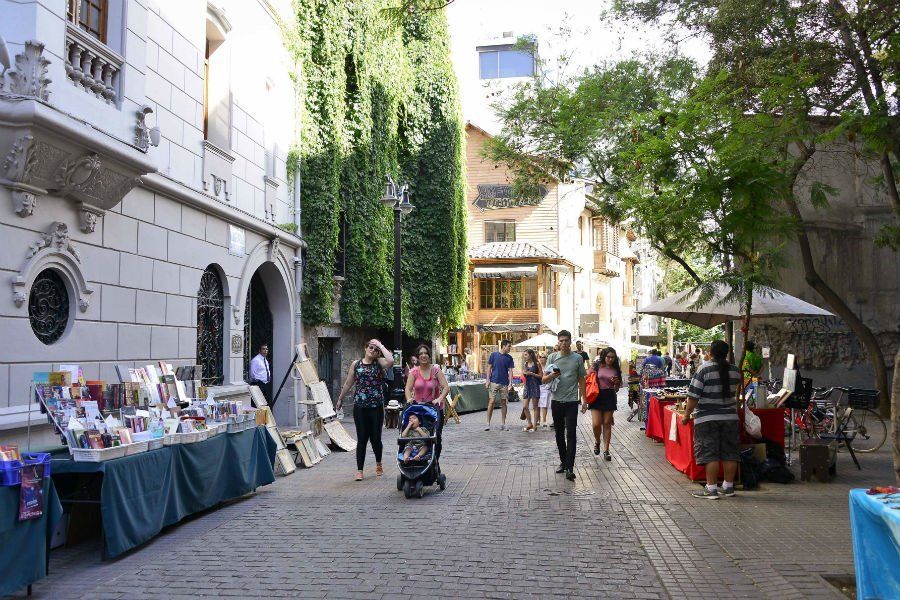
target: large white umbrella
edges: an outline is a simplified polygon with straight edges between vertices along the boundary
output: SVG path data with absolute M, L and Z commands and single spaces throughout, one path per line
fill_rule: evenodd
M 551 333 L 543 333 L 516 344 L 513 347 L 521 348 L 552 347 L 558 343 L 558 339 L 556 335 Z
M 710 300 L 701 308 L 693 307 L 699 293 L 697 288 L 676 294 L 639 309 L 638 313 L 674 318 L 707 329 L 730 321 L 742 319 L 745 315 L 745 310 L 738 301 L 721 302 L 727 295 L 725 286 L 720 284 Z M 771 294 L 753 292 L 751 316 L 757 318 L 804 316 L 817 317 L 834 315 L 827 311 L 793 296 L 773 289 Z

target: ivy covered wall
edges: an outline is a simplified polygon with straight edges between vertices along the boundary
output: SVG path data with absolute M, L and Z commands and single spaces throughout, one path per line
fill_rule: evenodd
M 467 270 L 464 193 L 463 130 L 457 85 L 450 60 L 449 36 L 443 11 L 431 11 L 412 17 L 399 26 L 391 25 L 381 13 L 391 0 L 296 0 L 296 24 L 290 40 L 300 70 L 301 120 L 300 168 L 303 235 L 308 245 L 304 274 L 304 319 L 310 325 L 330 323 L 341 222 L 345 231 L 345 279 L 340 306 L 342 325 L 392 327 L 393 294 L 393 214 L 380 203 L 387 172 L 399 182 L 409 182 L 414 211 L 403 220 L 403 326 L 408 335 L 426 338 L 461 323 L 464 318 Z

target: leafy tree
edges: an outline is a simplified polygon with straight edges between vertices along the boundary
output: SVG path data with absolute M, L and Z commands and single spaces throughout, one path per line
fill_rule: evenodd
M 806 281 L 859 338 L 869 354 L 882 397 L 888 397 L 887 372 L 883 352 L 875 336 L 819 274 L 800 206 L 807 200 L 802 190 L 809 189 L 808 201 L 819 207 L 827 203 L 829 189 L 809 166 L 816 154 L 842 136 L 861 146 L 864 156 L 874 158 L 881 168 L 880 182 L 890 202 L 896 220 L 883 228 L 877 242 L 896 249 L 900 243 L 900 196 L 897 189 L 900 130 L 898 87 L 894 84 L 900 76 L 900 4 L 886 0 L 723 0 L 618 0 L 615 5 L 621 14 L 659 23 L 670 21 L 708 39 L 713 52 L 710 73 L 727 72 L 722 84 L 732 91 L 739 106 L 749 113 L 768 116 L 778 131 L 771 144 L 783 154 L 778 169 L 784 174 L 780 198 L 797 226 L 795 239 L 799 245 Z

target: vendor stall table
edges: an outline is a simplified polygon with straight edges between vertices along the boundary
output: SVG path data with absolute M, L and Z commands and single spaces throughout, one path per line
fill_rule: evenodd
M 54 485 L 50 477 L 44 479 L 43 491 L 44 501 L 43 515 L 39 518 L 26 521 L 18 521 L 20 494 L 20 486 L 0 487 L 0 596 L 5 596 L 26 588 L 46 575 L 48 567 L 50 542 L 55 527 L 62 515 L 62 508 Z
M 857 598 L 886 598 L 895 597 L 900 587 L 900 511 L 892 510 L 898 504 L 886 503 L 884 494 L 868 495 L 864 489 L 854 489 L 849 492 L 850 514 L 857 592 Z
M 645 434 L 656 442 L 664 443 L 663 416 L 663 411 L 664 407 L 675 404 L 678 400 L 660 400 L 655 395 L 649 394 L 648 409 Z
M 666 379 L 666 387 L 687 387 L 690 383 L 690 379 L 684 378 L 672 378 L 670 377 Z
M 455 405 L 456 412 L 460 414 L 474 411 L 486 410 L 489 398 L 487 389 L 485 384 L 485 380 L 475 380 L 477 381 L 457 382 L 450 383 L 450 394 L 453 398 L 460 396 L 459 400 Z
M 101 476 L 99 504 L 102 517 L 103 559 L 113 558 L 153 538 L 165 527 L 174 524 L 189 515 L 212 507 L 224 501 L 244 495 L 275 481 L 273 468 L 276 446 L 264 427 L 260 426 L 236 433 L 222 433 L 201 442 L 173 445 L 134 455 L 102 462 L 75 462 L 69 458 L 52 461 L 52 475 L 65 504 L 84 482 L 86 478 Z
M 705 469 L 694 461 L 693 444 L 693 420 L 686 425 L 681 425 L 681 416 L 674 412 L 674 407 L 668 406 L 662 409 L 663 417 L 663 440 L 665 447 L 665 455 L 669 463 L 679 471 L 684 473 L 693 481 L 705 481 Z M 784 409 L 750 409 L 760 418 L 763 437 L 784 447 Z M 742 429 L 741 434 L 741 443 L 754 443 Z M 674 441 L 670 435 L 673 419 L 675 419 L 676 434 Z

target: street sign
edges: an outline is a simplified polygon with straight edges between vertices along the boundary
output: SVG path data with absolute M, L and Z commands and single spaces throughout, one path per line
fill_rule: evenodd
M 600 333 L 600 314 L 581 314 L 579 324 L 580 333 L 583 335 L 589 333 Z

